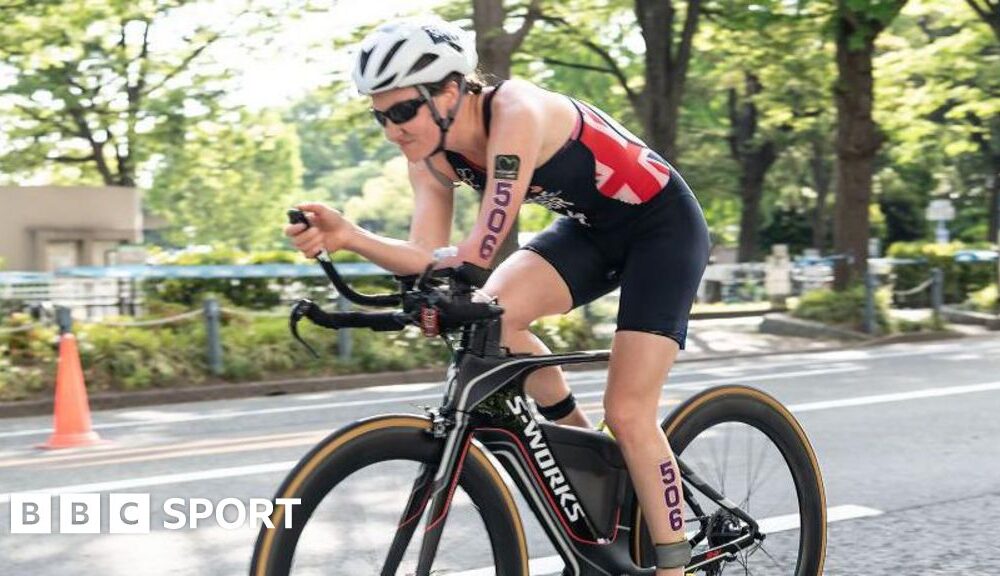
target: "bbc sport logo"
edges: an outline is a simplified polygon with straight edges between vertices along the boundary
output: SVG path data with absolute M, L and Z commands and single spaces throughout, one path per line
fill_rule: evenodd
M 107 534 L 150 534 L 153 515 L 150 493 L 112 493 L 105 496 L 99 493 L 68 493 L 55 495 L 42 493 L 15 493 L 10 495 L 10 534 L 101 534 L 104 526 L 102 519 L 107 518 Z M 163 519 L 162 528 L 168 530 L 196 529 L 206 521 L 213 518 L 218 526 L 227 530 L 237 530 L 249 525 L 256 527 L 263 525 L 273 529 L 272 515 L 277 507 L 281 509 L 281 522 L 285 529 L 292 528 L 295 516 L 294 509 L 302 501 L 297 498 L 278 498 L 273 501 L 265 498 L 251 498 L 245 501 L 235 498 L 224 498 L 216 502 L 206 498 L 167 498 L 162 505 Z M 54 523 L 53 510 L 58 510 L 58 522 Z M 53 507 L 53 498 L 58 503 Z

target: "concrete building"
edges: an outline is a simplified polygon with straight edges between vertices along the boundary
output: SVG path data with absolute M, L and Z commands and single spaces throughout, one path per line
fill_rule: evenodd
M 100 266 L 114 264 L 118 258 L 118 247 L 124 244 L 140 244 L 143 240 L 143 217 L 141 207 L 141 194 L 137 189 L 120 187 L 76 187 L 31 186 L 27 187 L 0 187 L 0 258 L 4 259 L 4 270 L 49 271 L 68 266 Z

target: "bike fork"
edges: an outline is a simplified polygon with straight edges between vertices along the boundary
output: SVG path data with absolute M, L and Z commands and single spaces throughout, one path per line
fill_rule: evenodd
M 430 495 L 436 468 L 427 464 L 423 464 L 412 488 L 408 502 L 401 517 L 398 527 L 381 572 L 381 576 L 391 576 L 395 574 L 409 544 L 425 508 Z
M 471 435 L 466 433 L 466 427 L 462 423 L 448 432 L 444 450 L 438 465 L 424 465 L 413 486 L 408 503 L 404 511 L 381 575 L 390 576 L 394 575 L 424 512 L 429 509 L 418 559 L 418 564 L 415 576 L 428 576 L 443 532 L 445 521 L 471 439 Z

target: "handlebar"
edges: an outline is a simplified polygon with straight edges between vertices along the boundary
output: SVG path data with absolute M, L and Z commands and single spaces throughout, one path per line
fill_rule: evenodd
M 401 294 L 369 295 L 356 292 L 340 276 L 328 254 L 323 250 L 316 257 L 327 276 L 342 296 L 359 305 L 387 307 L 402 306 L 403 310 L 394 312 L 326 312 L 311 300 L 300 300 L 294 306 L 290 316 L 290 328 L 293 336 L 316 356 L 319 355 L 298 335 L 297 324 L 304 317 L 319 326 L 330 329 L 353 328 L 367 328 L 376 331 L 398 331 L 410 325 L 419 325 L 427 337 L 477 323 L 497 319 L 504 313 L 502 307 L 489 302 L 471 302 L 475 287 L 485 283 L 489 271 L 467 263 L 455 269 L 434 269 L 431 263 L 420 276 L 396 276 L 401 286 Z M 310 225 L 302 210 L 288 210 L 289 223 Z M 447 282 L 448 288 L 440 287 Z
M 400 305 L 402 301 L 402 296 L 397 294 L 381 295 L 367 295 L 355 291 L 344 281 L 334 266 L 326 250 L 322 250 L 316 257 L 324 271 L 339 293 L 349 300 L 359 305 L 381 307 L 391 307 Z M 296 209 L 291 209 L 287 211 L 289 223 L 294 224 L 304 224 L 308 230 L 311 226 L 303 211 Z

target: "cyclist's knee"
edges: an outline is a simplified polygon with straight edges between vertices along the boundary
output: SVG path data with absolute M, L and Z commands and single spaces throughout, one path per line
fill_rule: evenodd
M 504 312 L 501 318 L 503 334 L 527 333 L 531 324 L 536 318 L 534 314 L 516 305 L 504 306 Z M 502 299 L 499 304 L 503 307 Z
M 636 402 L 625 400 L 620 401 L 610 400 L 606 395 L 604 403 L 605 422 L 616 439 L 621 443 L 627 444 L 633 441 L 639 442 L 648 441 L 650 434 L 655 432 L 658 427 L 655 411 L 651 415 L 647 409 Z

